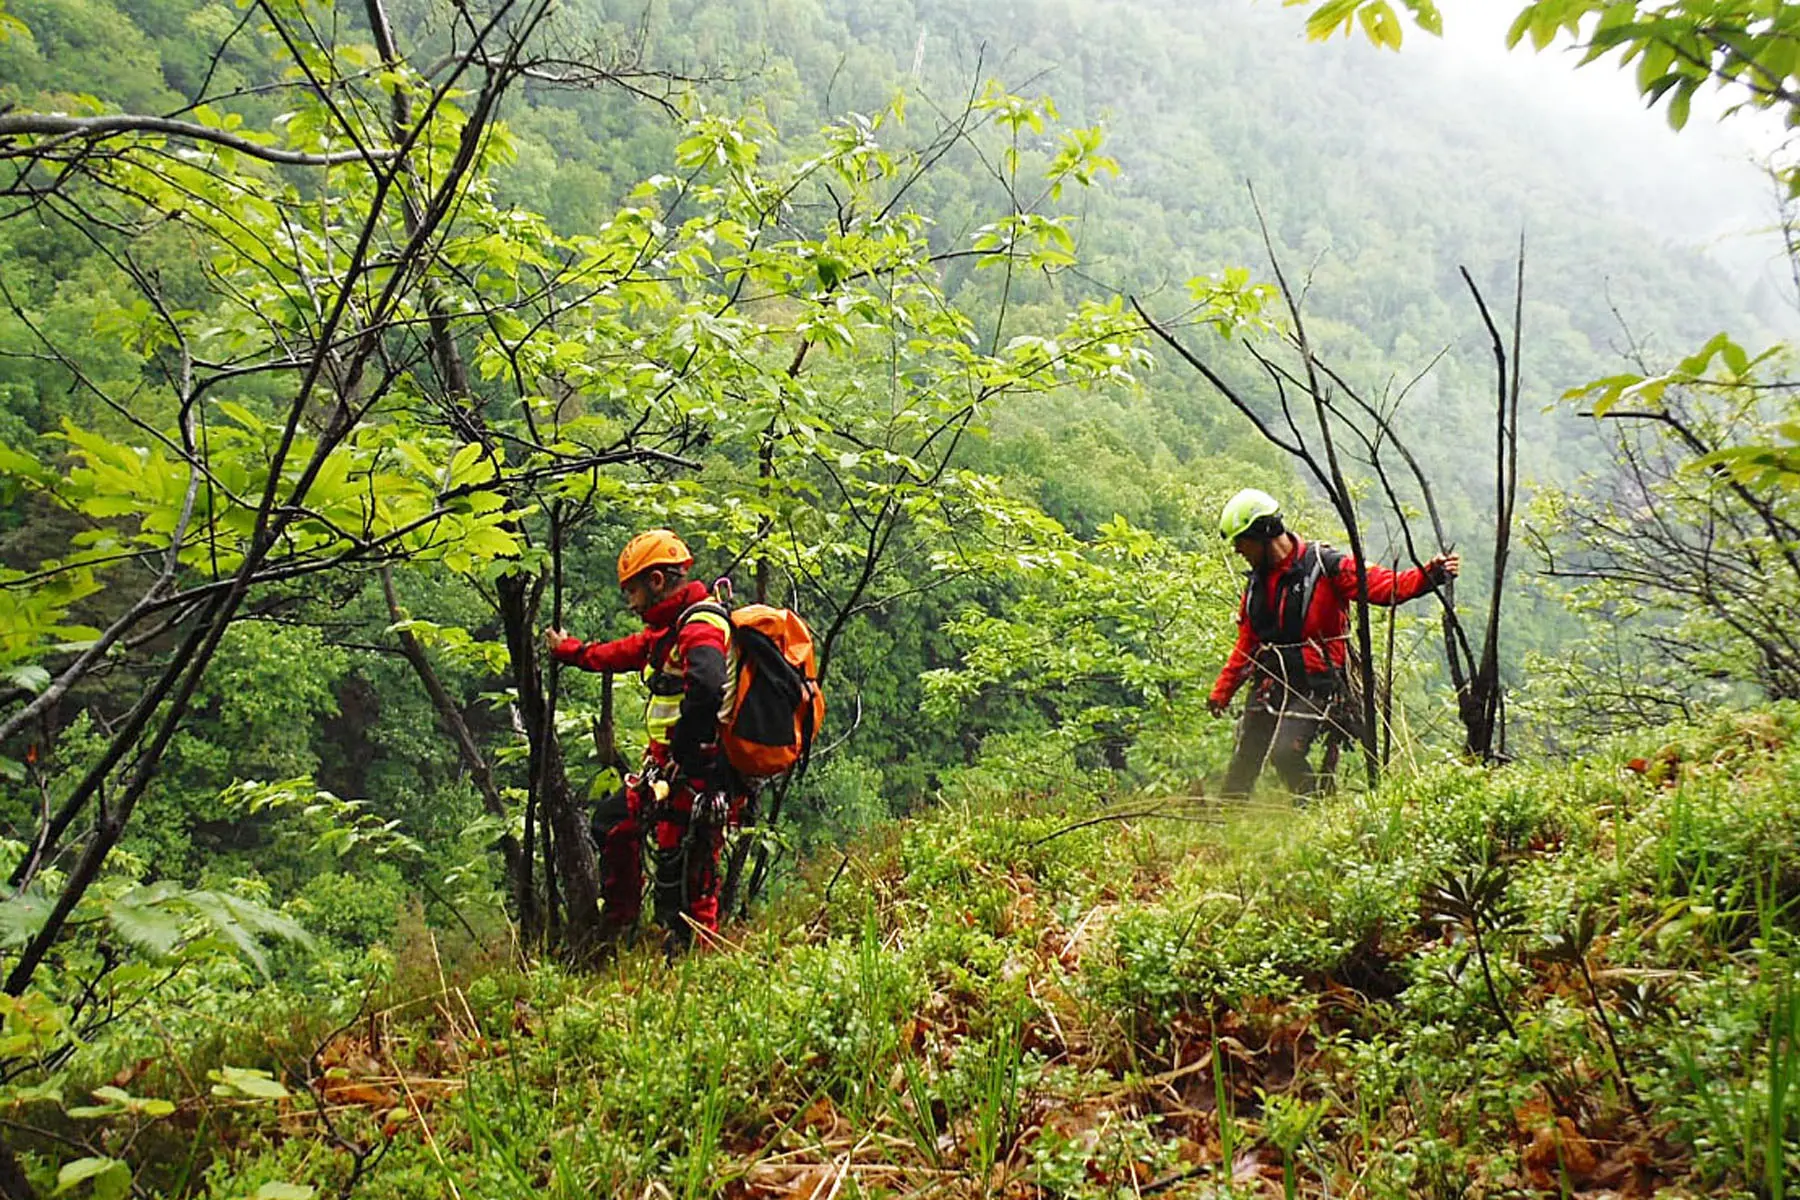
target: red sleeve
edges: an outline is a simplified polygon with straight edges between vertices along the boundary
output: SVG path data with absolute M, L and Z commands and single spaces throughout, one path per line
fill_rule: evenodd
M 586 643 L 569 636 L 551 650 L 552 656 L 559 661 L 595 672 L 631 672 L 640 670 L 647 665 L 655 643 L 664 631 L 647 628 L 626 637 L 605 643 Z
M 1372 604 L 1391 606 L 1400 604 L 1433 590 L 1434 584 L 1419 567 L 1396 572 L 1378 564 L 1370 564 L 1366 567 L 1369 599 Z M 1354 602 L 1357 596 L 1357 562 L 1352 556 L 1344 555 L 1332 584 L 1346 603 Z
M 1259 640 L 1250 629 L 1244 602 L 1241 598 L 1236 642 L 1214 684 L 1209 697 L 1212 702 L 1226 705 L 1252 669 L 1254 656 L 1260 645 Z

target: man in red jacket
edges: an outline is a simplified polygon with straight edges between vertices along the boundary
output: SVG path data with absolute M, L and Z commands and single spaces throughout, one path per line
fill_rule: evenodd
M 1228 797 L 1247 797 L 1266 759 L 1272 763 L 1288 790 L 1309 796 L 1323 780 L 1312 772 L 1307 758 L 1315 738 L 1333 718 L 1335 705 L 1343 696 L 1349 610 L 1358 593 L 1356 559 L 1320 543 L 1307 543 L 1285 529 L 1277 500 L 1263 492 L 1247 488 L 1233 497 L 1221 513 L 1220 533 L 1250 566 L 1239 607 L 1237 640 L 1208 697 L 1208 711 L 1220 716 L 1245 680 L 1254 682 L 1222 793 Z M 1439 554 L 1421 567 L 1396 572 L 1373 563 L 1366 566 L 1368 599 L 1373 604 L 1396 605 L 1426 593 L 1459 574 L 1461 556 Z
M 645 716 L 648 738 L 644 773 L 596 807 L 592 825 L 599 854 L 604 932 L 613 939 L 636 927 L 642 896 L 641 844 L 646 827 L 651 834 L 654 881 L 653 911 L 671 955 L 687 947 L 695 925 L 717 932 L 720 880 L 717 866 L 727 827 L 740 813 L 743 800 L 717 740 L 717 725 L 725 688 L 730 627 L 702 581 L 686 579 L 694 558 L 683 541 L 669 529 L 653 529 L 631 538 L 619 557 L 618 576 L 627 605 L 646 623 L 642 631 L 614 641 L 588 644 L 555 628 L 545 632 L 550 652 L 556 660 L 596 672 L 642 671 L 649 694 Z M 666 796 L 658 796 L 658 781 L 668 784 Z

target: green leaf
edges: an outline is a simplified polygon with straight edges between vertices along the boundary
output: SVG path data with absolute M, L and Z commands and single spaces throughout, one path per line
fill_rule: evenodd
M 266 1071 L 227 1066 L 207 1074 L 215 1081 L 214 1094 L 223 1095 L 240 1094 L 254 1098 L 276 1100 L 286 1098 L 290 1095 L 289 1090 Z
M 1416 22 L 1421 29 L 1434 36 L 1441 37 L 1443 30 L 1441 13 L 1431 0 L 1407 0 L 1407 6 L 1412 13 Z
M 57 477 L 55 473 L 46 468 L 34 457 L 4 444 L 0 444 L 0 476 L 11 476 L 23 479 L 40 487 L 48 487 L 56 483 Z
M 1532 28 L 1533 16 L 1533 10 L 1528 7 L 1519 12 L 1513 21 L 1506 36 L 1506 44 L 1509 49 L 1516 48 L 1518 44 Z
M 180 916 L 161 904 L 166 896 L 140 888 L 135 888 L 112 901 L 107 912 L 108 922 L 121 937 L 159 958 L 165 957 L 173 951 L 182 936 L 183 924 Z
M 1340 31 L 1348 31 L 1355 16 L 1360 0 L 1327 0 L 1308 16 L 1306 23 L 1306 32 L 1309 40 L 1326 41 Z
M 253 902 L 221 892 L 195 890 L 184 894 L 183 899 L 213 926 L 219 935 L 246 957 L 266 976 L 268 972 L 267 960 L 257 940 L 256 934 L 270 934 L 303 944 L 310 944 L 310 935 L 294 921 Z
M 506 499 L 501 493 L 488 491 L 477 491 L 460 498 L 458 505 L 459 511 L 466 511 L 473 515 L 481 515 L 499 511 L 505 507 Z
M 6 684 L 14 688 L 35 694 L 40 692 L 50 684 L 51 677 L 47 669 L 35 664 L 21 664 L 9 668 L 4 676 Z
M 53 1103 L 60 1107 L 65 1103 L 60 1077 L 54 1077 L 42 1083 L 26 1085 L 15 1084 L 10 1086 L 7 1093 L 7 1103 L 15 1109 L 27 1104 L 44 1102 Z
M 1538 4 L 1529 27 L 1534 49 L 1541 51 L 1549 45 L 1554 38 L 1560 26 L 1560 19 L 1556 8 L 1546 4 Z
M 1358 17 L 1369 40 L 1378 47 L 1399 50 L 1402 44 L 1402 32 L 1400 24 L 1387 0 L 1374 0 L 1359 9 Z
M 486 559 L 515 556 L 519 549 L 517 539 L 502 529 L 492 524 L 470 529 L 461 541 L 462 550 L 477 558 Z
M 448 468 L 445 484 L 446 488 L 452 489 L 474 481 L 479 478 L 486 479 L 492 478 L 496 472 L 491 465 L 484 465 L 485 447 L 477 441 L 463 445 L 453 456 Z
M 243 405 L 232 401 L 217 401 L 216 406 L 220 412 L 247 431 L 260 434 L 266 429 L 265 423 Z
M 1706 371 L 1715 357 L 1725 352 L 1727 347 L 1733 345 L 1729 336 L 1726 332 L 1719 332 L 1709 339 L 1700 349 L 1681 360 L 1677 367 L 1679 373 L 1690 376 L 1699 376 Z
M 94 1156 L 81 1158 L 65 1164 L 59 1169 L 54 1194 L 62 1194 L 82 1183 L 110 1173 L 123 1172 L 127 1185 L 130 1177 L 129 1168 L 120 1160 L 109 1157 Z M 100 1195 L 100 1185 L 96 1183 L 95 1194 Z
M 0 946 L 11 947 L 22 946 L 43 927 L 54 906 L 48 898 L 38 891 L 26 891 L 0 903 Z
M 278 1181 L 272 1181 L 263 1184 L 253 1195 L 253 1200 L 310 1200 L 316 1190 L 311 1186 Z
M 1741 376 L 1747 372 L 1751 364 L 1747 352 L 1738 344 L 1729 341 L 1721 348 L 1720 353 L 1728 369 L 1735 375 Z
M 1669 102 L 1667 116 L 1670 125 L 1674 130 L 1679 131 L 1684 128 L 1689 118 L 1693 89 L 1692 82 L 1685 80 L 1675 91 Z
M 95 1200 L 123 1200 L 130 1195 L 132 1178 L 129 1166 L 123 1162 L 118 1162 L 115 1167 L 96 1176 L 93 1181 L 92 1195 Z

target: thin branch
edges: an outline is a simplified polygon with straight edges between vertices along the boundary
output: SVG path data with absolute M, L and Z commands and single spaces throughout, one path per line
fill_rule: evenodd
M 26 112 L 0 115 L 0 160 L 22 157 L 44 157 L 64 140 L 81 139 L 92 141 L 128 134 L 150 134 L 176 137 L 191 141 L 214 144 L 270 163 L 298 166 L 330 166 L 358 162 L 392 160 L 399 150 L 353 150 L 314 154 L 263 145 L 242 136 L 195 123 L 154 116 L 127 114 L 81 117 Z M 8 140 L 22 136 L 54 138 L 52 142 L 15 145 Z

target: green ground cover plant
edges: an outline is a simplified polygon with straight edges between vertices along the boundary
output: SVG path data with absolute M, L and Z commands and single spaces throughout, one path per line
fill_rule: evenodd
M 969 799 L 825 858 L 763 918 L 672 966 L 648 948 L 626 951 L 598 976 L 481 959 L 474 946 L 438 945 L 420 921 L 403 921 L 361 994 L 331 1024 L 268 991 L 215 1028 L 202 1051 L 138 1060 L 126 1049 L 63 1086 L 65 1104 L 13 1091 L 9 1118 L 57 1130 L 123 1164 L 143 1192 L 218 1197 L 349 1194 L 787 1196 L 1213 1196 L 1787 1195 L 1800 1148 L 1800 955 L 1800 707 L 1780 706 L 1610 746 L 1574 764 L 1478 771 L 1449 763 L 1299 812 L 1273 800 L 1227 809 L 1192 800 Z M 33 1160 L 49 1192 L 61 1162 Z M 9 1009 L 9 1036 L 29 1018 Z

